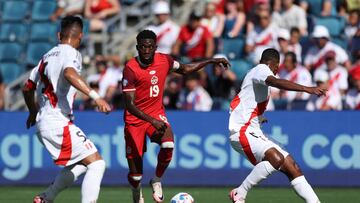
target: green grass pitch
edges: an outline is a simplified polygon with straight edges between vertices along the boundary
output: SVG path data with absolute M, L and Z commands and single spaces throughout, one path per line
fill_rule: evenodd
M 194 198 L 196 203 L 225 203 L 230 202 L 227 196 L 230 189 L 232 189 L 229 187 L 164 187 L 165 197 L 165 203 L 169 203 L 171 197 L 179 192 L 189 192 Z M 247 203 L 302 203 L 303 201 L 298 197 L 296 195 L 291 188 L 284 188 L 256 187 L 248 194 Z M 360 197 L 359 188 L 314 188 L 323 203 L 356 203 L 360 202 Z M 45 187 L 0 187 L 0 202 L 22 203 L 27 202 L 32 202 L 33 195 L 42 191 Z M 130 189 L 126 187 L 102 187 L 98 203 L 132 203 Z M 80 187 L 71 187 L 60 194 L 56 200 L 57 203 L 80 203 Z M 145 187 L 144 192 L 145 202 L 149 203 L 153 202 L 151 196 L 151 191 L 149 187 Z

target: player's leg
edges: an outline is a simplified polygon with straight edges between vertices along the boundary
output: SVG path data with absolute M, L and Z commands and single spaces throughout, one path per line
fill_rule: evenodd
M 131 186 L 133 199 L 133 203 L 143 203 L 144 201 L 142 194 L 141 182 L 142 178 L 143 170 L 143 162 L 142 157 L 138 157 L 140 156 L 136 157 L 127 158 L 129 170 L 128 177 L 128 181 Z
M 82 203 L 92 203 L 97 201 L 99 195 L 101 182 L 102 180 L 105 169 L 105 162 L 102 158 L 100 154 L 96 152 L 88 156 L 81 161 L 82 164 L 86 165 L 87 169 L 86 173 L 83 180 L 81 190 L 82 199 Z
M 144 201 L 142 194 L 141 183 L 143 172 L 143 161 L 142 157 L 146 147 L 146 139 L 145 135 L 146 127 L 145 125 L 135 126 L 130 125 L 126 125 L 124 130 L 125 134 L 126 156 L 128 163 L 129 170 L 128 177 L 128 181 L 131 186 L 133 199 L 133 203 L 143 203 Z
M 289 154 L 285 159 L 280 169 L 283 173 L 285 173 L 289 179 L 291 183 L 291 184 L 298 195 L 306 201 L 304 202 L 311 203 L 319 203 L 320 201 L 313 189 L 307 181 L 301 171 L 299 167 L 294 160 Z
M 49 202 L 53 202 L 56 196 L 62 191 L 68 187 L 72 185 L 72 183 L 76 181 L 80 175 L 81 175 L 85 172 L 86 172 L 87 168 L 85 165 L 81 164 L 75 164 L 70 166 L 64 167 L 61 171 L 56 177 L 54 181 L 42 194 L 35 197 L 34 202 L 35 203 Z
M 153 197 L 156 202 L 163 202 L 164 200 L 164 196 L 162 190 L 161 179 L 170 163 L 172 159 L 172 157 L 174 146 L 174 139 L 172 130 L 170 126 L 169 124 L 164 134 L 157 134 L 155 131 L 151 137 L 151 141 L 154 142 L 158 143 L 160 145 L 160 149 L 158 155 L 158 160 L 156 168 L 155 175 L 151 180 L 150 183 L 152 187 L 153 191 Z
M 234 203 L 239 203 L 244 202 L 246 198 L 248 192 L 251 188 L 259 183 L 273 173 L 281 165 L 284 160 L 284 156 L 280 153 L 275 153 L 278 151 L 270 148 L 275 145 L 264 136 L 261 129 L 253 128 L 249 127 L 248 129 L 235 133 L 230 136 L 230 142 L 233 149 L 244 155 L 254 166 L 252 170 L 239 187 L 235 189 L 230 192 L 230 197 Z M 272 158 L 266 159 L 264 157 L 270 157 Z M 273 154 L 271 157 L 269 154 Z

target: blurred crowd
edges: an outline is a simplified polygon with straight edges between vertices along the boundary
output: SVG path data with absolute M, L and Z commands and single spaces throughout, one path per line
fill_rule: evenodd
M 172 55 L 177 60 L 187 63 L 213 57 L 227 57 L 230 61 L 240 59 L 246 61 L 250 68 L 257 63 L 262 51 L 269 47 L 277 48 L 281 54 L 280 70 L 278 77 L 305 85 L 313 85 L 326 86 L 329 90 L 326 97 L 313 97 L 305 93 L 289 92 L 272 88 L 272 100 L 268 106 L 269 110 L 331 110 L 360 109 L 360 48 L 359 11 L 360 5 L 354 1 L 345 1 L 323 0 L 320 10 L 315 10 L 313 1 L 275 0 L 213 0 L 207 2 L 203 12 L 192 12 L 186 25 L 177 25 L 171 17 L 171 10 L 167 1 L 156 1 L 152 8 L 156 18 L 156 23 L 146 28 L 154 31 L 157 35 L 158 51 Z M 210 66 L 203 70 L 184 78 L 172 73 L 168 76 L 164 97 L 164 104 L 167 109 L 176 109 L 200 111 L 221 110 L 228 110 L 230 100 L 238 93 L 244 75 L 237 74 L 235 70 L 242 67 L 233 67 L 229 70 L 225 70 L 221 67 Z M 88 77 L 88 82 L 99 89 L 99 93 L 112 103 L 114 109 L 122 108 L 121 89 L 120 84 L 123 65 L 118 58 L 113 57 L 99 57 L 96 63 L 97 73 Z M 346 24 L 343 30 L 336 31 L 317 24 L 313 17 L 343 19 Z M 225 51 L 224 40 L 234 42 L 231 49 L 242 49 L 237 53 L 229 53 Z M 80 105 L 79 109 L 87 109 L 92 107 L 86 102 Z M 332 39 L 340 39 L 342 45 L 338 43 Z M 243 41 L 243 46 L 238 46 L 238 41 Z
M 200 111 L 221 110 L 228 110 L 230 100 L 236 95 L 240 88 L 242 80 L 247 70 L 257 63 L 263 50 L 270 47 L 276 48 L 281 54 L 280 69 L 278 77 L 305 85 L 313 85 L 326 86 L 329 90 L 327 96 L 318 98 L 304 93 L 289 92 L 272 89 L 272 100 L 268 106 L 269 110 L 337 110 L 360 109 L 360 4 L 358 0 L 207 0 L 203 11 L 194 11 L 189 17 L 188 22 L 183 25 L 176 24 L 168 1 L 160 0 L 153 1 L 152 10 L 156 17 L 156 23 L 145 28 L 152 30 L 157 34 L 158 52 L 169 54 L 178 60 L 184 63 L 215 57 L 226 57 L 230 62 L 239 60 L 244 63 L 232 63 L 232 69 L 226 70 L 217 66 L 210 66 L 203 70 L 183 78 L 171 72 L 168 77 L 164 97 L 164 104 L 167 109 L 176 109 Z M 122 69 L 126 61 L 121 61 L 119 56 L 96 56 L 95 61 L 96 73 L 88 76 L 87 80 L 94 89 L 98 90 L 99 94 L 112 104 L 114 109 L 119 109 L 123 108 L 121 85 Z M 78 14 L 82 15 L 90 21 L 90 31 L 95 32 L 101 30 L 107 18 L 121 12 L 121 2 L 117 0 L 58 0 L 58 8 L 50 18 L 54 21 L 64 16 Z M 94 106 L 89 98 L 83 97 L 77 100 L 75 107 L 80 110 L 94 109 Z M 344 22 L 344 27 L 340 29 L 322 25 L 316 19 L 334 20 Z M 0 84 L 0 109 L 2 104 L 1 96 L 2 92 Z M 228 51 L 229 48 L 235 52 Z

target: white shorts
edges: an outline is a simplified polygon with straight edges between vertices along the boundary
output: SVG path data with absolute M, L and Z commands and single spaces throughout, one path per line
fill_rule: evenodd
M 74 164 L 82 160 L 97 151 L 96 147 L 76 125 L 70 123 L 62 128 L 45 130 L 43 129 L 38 132 L 38 137 L 40 141 L 51 155 L 56 165 L 60 165 L 67 166 Z
M 262 161 L 265 155 L 265 153 L 268 149 L 273 148 L 277 149 L 284 157 L 284 158 L 290 154 L 287 152 L 264 135 L 261 129 L 248 126 L 248 128 L 239 132 L 234 133 L 230 135 L 230 142 L 233 149 L 247 157 L 248 160 L 254 165 Z

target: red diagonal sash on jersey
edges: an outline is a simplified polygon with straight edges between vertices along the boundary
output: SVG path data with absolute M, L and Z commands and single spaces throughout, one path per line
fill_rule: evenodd
M 51 105 L 55 108 L 57 104 L 58 100 L 58 99 L 55 93 L 54 94 L 54 89 L 49 79 L 45 74 L 45 68 L 48 63 L 41 60 L 41 62 L 38 69 L 41 80 L 44 84 L 44 88 L 42 89 L 42 93 L 46 95 L 47 96 L 49 100 Z
M 272 34 L 270 33 L 266 36 L 265 37 L 265 38 L 259 42 L 255 43 L 256 46 L 260 46 L 267 45 L 272 39 Z
M 329 84 L 329 90 L 332 89 L 333 84 L 339 79 L 340 75 L 340 73 L 337 73 L 334 77 L 330 79 Z M 326 106 L 327 102 L 329 99 L 329 95 L 327 95 L 324 99 L 322 103 L 321 108 L 322 109 Z
M 166 29 L 161 32 L 157 35 L 157 42 L 159 42 L 164 36 L 166 34 L 172 30 L 170 29 L 172 28 L 168 27 Z

